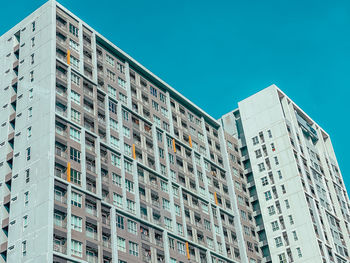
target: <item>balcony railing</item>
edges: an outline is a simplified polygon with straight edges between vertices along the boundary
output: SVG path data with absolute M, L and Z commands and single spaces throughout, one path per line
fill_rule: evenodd
M 103 240 L 103 242 L 102 242 L 104 247 L 109 248 L 111 248 L 111 242 L 109 241 Z
M 67 203 L 67 199 L 63 196 L 55 193 L 55 197 L 54 195 L 55 199 L 55 201 L 57 201 L 61 203 L 66 204 Z
M 86 236 L 92 239 L 97 240 L 97 232 L 93 232 L 88 230 L 86 232 Z
M 63 109 L 60 107 L 56 106 L 56 113 L 57 113 L 62 116 L 65 117 L 67 117 L 67 113 L 65 109 Z
M 67 156 L 66 152 L 62 149 L 58 147 L 56 147 L 55 150 L 55 154 L 63 158 L 66 158 Z
M 90 207 L 86 207 L 86 209 L 85 209 L 88 214 L 95 216 L 97 216 L 97 210 Z
M 61 254 L 66 254 L 66 247 L 62 245 L 56 244 L 54 242 L 53 246 L 53 250 L 56 252 L 63 253 Z

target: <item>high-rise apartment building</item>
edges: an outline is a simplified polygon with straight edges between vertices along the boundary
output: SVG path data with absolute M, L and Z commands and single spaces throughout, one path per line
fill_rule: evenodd
M 349 262 L 350 234 L 350 209 L 349 200 L 335 155 L 329 135 L 276 86 L 273 85 L 240 102 L 238 109 L 223 116 L 221 120 L 227 133 L 239 138 L 244 168 L 250 170 L 246 175 L 259 236 L 263 235 L 267 240 L 272 262 L 288 262 L 321 263 L 331 262 L 342 263 Z M 265 247 L 261 246 L 264 255 Z
M 0 221 L 2 229 L 0 236 L 0 262 L 100 262 L 105 263 L 164 262 L 176 263 L 195 262 L 225 263 L 300 262 L 348 262 L 349 232 L 349 201 L 328 135 L 279 90 L 272 86 L 240 103 L 238 109 L 224 116 L 219 122 L 195 105 L 57 2 L 51 0 L 0 37 Z
M 1 225 L 0 244 L 1 262 L 119 262 L 261 262 L 261 255 L 247 190 L 236 139 L 229 136 L 225 139 L 224 131 L 219 123 L 110 42 L 73 14 L 54 1 L 49 1 L 1 37 L 0 41 L 1 103 L 0 122 Z M 231 148 L 226 151 L 225 140 L 230 141 Z M 234 184 L 240 185 L 239 190 L 234 190 Z

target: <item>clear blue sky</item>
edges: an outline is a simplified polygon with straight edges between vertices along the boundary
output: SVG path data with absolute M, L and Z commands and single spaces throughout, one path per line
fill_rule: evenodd
M 62 0 L 58 1 L 102 34 L 206 111 L 216 118 L 237 107 L 237 102 L 272 84 L 276 84 L 331 135 L 342 173 L 349 190 L 350 184 L 350 167 L 349 154 L 350 144 L 349 133 L 350 63 L 350 1 L 298 0 L 291 1 L 281 0 L 249 0 L 245 1 L 231 0 L 214 1 L 202 0 L 135 0 L 131 1 L 91 0 Z M 1 35 L 35 9 L 45 2 L 44 0 L 29 1 L 17 0 L 14 7 L 13 1 L 2 0 L 0 31 Z

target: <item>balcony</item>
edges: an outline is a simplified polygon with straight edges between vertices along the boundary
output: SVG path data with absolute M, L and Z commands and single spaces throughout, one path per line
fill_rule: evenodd
M 57 114 L 63 116 L 63 117 L 67 117 L 66 107 L 62 104 L 56 104 L 56 106 L 55 110 Z
M 61 244 L 57 244 L 54 242 L 53 246 L 53 250 L 56 252 L 64 254 L 68 253 L 67 252 L 67 250 L 65 246 Z
M 64 149 L 61 148 L 56 146 L 55 149 L 55 153 L 56 155 L 65 159 L 67 158 L 67 154 Z
M 86 235 L 87 237 L 92 239 L 97 240 L 98 238 L 97 232 L 95 228 L 96 228 L 95 226 L 91 227 L 93 226 L 88 226 L 87 224 L 86 229 Z
M 67 75 L 61 71 L 60 70 L 56 70 L 56 75 L 57 77 L 65 82 L 67 81 Z
M 63 204 L 67 204 L 67 200 L 62 194 L 58 194 L 55 190 L 54 200 L 58 202 Z

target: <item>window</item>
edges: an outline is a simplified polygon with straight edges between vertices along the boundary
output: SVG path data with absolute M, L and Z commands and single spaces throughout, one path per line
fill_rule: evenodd
M 170 201 L 168 201 L 168 200 L 163 198 L 162 201 L 162 205 L 163 209 L 170 211 Z
M 264 163 L 259 163 L 261 164 L 258 164 L 259 171 L 261 172 L 265 170 L 265 168 Z
M 24 202 L 25 206 L 27 206 L 29 202 L 29 192 L 28 191 L 24 193 Z
M 120 92 L 119 94 L 119 98 L 122 103 L 126 104 L 127 102 L 127 96 Z
M 130 138 L 130 129 L 127 127 L 123 126 L 123 134 L 125 137 Z
M 31 107 L 29 108 L 28 109 L 28 118 L 32 117 L 32 107 Z
M 118 78 L 118 85 L 124 89 L 126 89 L 126 81 L 119 77 Z
M 113 194 L 113 203 L 118 206 L 121 207 L 123 206 L 123 199 L 121 195 L 114 193 Z
M 71 251 L 72 255 L 73 255 L 77 256 L 82 257 L 82 243 L 78 241 L 74 240 L 71 240 Z
M 121 161 L 120 156 L 114 155 L 116 154 L 111 153 L 111 163 L 112 165 L 120 168 L 121 165 Z
M 27 130 L 27 138 L 30 138 L 32 135 L 32 127 L 28 127 Z
M 302 257 L 301 248 L 299 247 L 297 248 L 296 248 L 299 259 L 300 258 Z
M 107 54 L 106 55 L 106 61 L 110 66 L 114 67 L 115 65 L 115 63 L 114 58 Z
M 81 113 L 76 110 L 72 108 L 71 111 L 71 118 L 74 122 L 79 123 L 81 122 Z
M 117 105 L 114 103 L 110 101 L 109 102 L 109 111 L 116 114 L 117 112 Z
M 82 218 L 79 217 L 74 215 L 71 215 L 71 226 L 73 230 L 77 231 L 82 232 Z
M 75 103 L 79 105 L 80 105 L 80 94 L 72 90 L 71 93 L 71 100 Z
M 175 205 L 175 212 L 177 216 L 180 216 L 181 214 L 180 206 L 176 204 Z
M 118 97 L 117 96 L 117 90 L 113 87 L 109 85 L 108 85 L 107 89 L 108 87 L 108 95 L 109 95 L 114 98 Z
M 173 195 L 176 197 L 178 197 L 179 193 L 178 190 L 179 192 L 178 187 L 173 186 L 172 190 L 173 188 Z
M 127 199 L 127 207 L 128 211 L 133 212 L 131 213 L 135 213 L 135 202 L 131 200 Z
M 32 22 L 32 32 L 34 32 L 36 28 L 36 22 L 34 22 L 36 21 Z
M 274 157 L 275 165 L 279 165 L 279 162 L 277 157 L 276 156 Z
M 71 24 L 69 24 L 69 32 L 73 34 L 74 36 L 78 37 L 78 28 Z
M 27 169 L 25 172 L 25 182 L 28 183 L 29 183 L 30 179 L 30 169 Z
M 182 224 L 178 223 L 176 223 L 177 225 L 177 232 L 179 235 L 183 235 L 183 229 Z
M 292 234 L 295 242 L 296 240 L 297 242 L 298 238 L 296 231 L 292 231 Z
M 128 226 L 128 232 L 136 235 L 137 233 L 137 223 L 131 220 L 128 220 L 127 224 Z
M 268 181 L 267 177 L 265 176 L 261 178 L 262 184 L 264 186 L 268 185 L 269 184 Z
M 164 94 L 160 92 L 159 95 L 160 95 L 160 99 L 164 104 L 166 99 L 166 98 Z
M 124 160 L 124 170 L 129 173 L 132 173 L 132 163 L 128 161 Z
M 70 147 L 70 159 L 79 163 L 80 163 L 80 156 L 81 152 L 74 148 Z
M 288 216 L 290 224 L 293 225 L 294 223 L 294 221 L 292 215 L 290 215 Z
M 270 216 L 275 214 L 275 209 L 273 205 L 268 207 L 268 212 Z
M 34 71 L 31 71 L 30 74 L 30 81 L 33 82 L 34 80 Z
M 134 193 L 134 183 L 132 181 L 125 179 L 126 190 L 129 192 Z
M 29 161 L 31 157 L 31 147 L 28 147 L 26 150 L 26 160 Z
M 290 207 L 290 205 L 288 199 L 284 200 L 285 202 L 286 209 L 289 209 Z
M 32 54 L 31 55 L 31 64 L 34 64 L 35 60 L 34 62 L 34 56 L 36 55 Z
M 259 149 L 255 151 L 256 157 L 257 158 L 258 158 L 262 157 L 262 153 L 260 149 Z
M 78 86 L 80 85 L 80 77 L 77 75 L 73 73 L 71 73 L 71 79 L 72 83 L 73 83 Z
M 279 263 L 287 263 L 286 256 L 285 258 L 285 253 L 280 254 L 278 255 L 279 261 Z
M 185 246 L 185 244 L 179 241 L 177 241 L 177 247 L 178 253 L 182 255 L 186 255 Z
M 166 229 L 171 230 L 172 230 L 172 220 L 170 218 L 164 217 L 164 224 Z
M 72 66 L 77 69 L 79 69 L 79 59 L 78 59 L 71 55 L 70 57 L 70 61 Z
M 114 73 L 111 71 L 107 69 L 107 77 L 110 81 L 115 82 L 116 80 L 116 78 L 115 73 Z
M 78 142 L 80 142 L 80 131 L 71 127 L 70 128 L 70 138 Z
M 152 106 L 154 110 L 159 111 L 159 104 L 153 100 L 152 101 Z
M 70 43 L 69 44 L 71 49 L 76 51 L 79 52 L 79 44 L 74 41 L 71 39 L 70 38 Z
M 164 192 L 168 192 L 168 183 L 164 181 L 161 181 L 161 190 Z
M 162 107 L 161 108 L 161 112 L 164 117 L 168 118 L 168 112 L 166 108 Z
M 125 143 L 124 144 L 124 154 L 130 157 L 132 156 L 132 150 L 131 146 Z
M 28 224 L 28 217 L 26 214 L 23 218 L 23 229 L 27 228 Z
M 117 227 L 121 229 L 124 229 L 124 218 L 122 216 L 118 215 L 117 216 Z
M 273 232 L 274 231 L 280 230 L 279 229 L 278 221 L 274 221 L 272 222 L 271 223 Z
M 270 200 L 271 198 L 272 200 L 272 196 L 270 191 L 267 191 L 264 193 L 266 201 Z
M 283 245 L 282 240 L 282 238 L 280 237 L 278 237 L 274 239 L 275 241 L 275 242 L 277 248 L 282 246 Z
M 129 241 L 129 254 L 134 256 L 138 257 L 139 253 L 138 252 L 138 244 L 131 241 Z
M 75 183 L 79 185 L 81 185 L 81 173 L 71 168 L 71 182 Z
M 31 40 L 31 47 L 34 47 L 35 45 L 35 38 L 34 36 Z
M 72 205 L 80 208 L 82 205 L 82 195 L 81 195 L 77 193 L 72 191 L 71 198 L 71 203 Z
M 126 246 L 125 239 L 121 237 L 118 236 L 117 239 L 117 246 L 118 250 L 123 251 L 121 252 L 126 252 Z
M 26 256 L 27 244 L 26 240 L 22 242 L 22 256 Z
M 118 122 L 112 118 L 110 118 L 110 125 L 111 129 L 118 131 Z
M 253 144 L 254 145 L 258 144 L 259 142 L 258 137 L 256 136 L 252 138 Z
M 211 222 L 205 219 L 204 220 L 204 228 L 209 231 L 211 231 Z
M 272 138 L 272 134 L 271 130 L 268 130 L 267 133 L 268 133 L 268 137 L 271 138 Z
M 155 87 L 150 86 L 150 92 L 153 96 L 157 97 L 157 89 L 153 88 Z
M 117 149 L 120 149 L 119 139 L 113 136 L 110 137 L 111 145 L 113 146 Z
M 121 187 L 121 182 L 122 178 L 121 176 L 116 174 L 117 173 L 112 173 L 112 179 L 113 183 L 120 187 Z
M 120 73 L 124 74 L 125 72 L 125 66 L 121 64 L 118 62 L 117 63 L 117 69 L 118 69 Z

